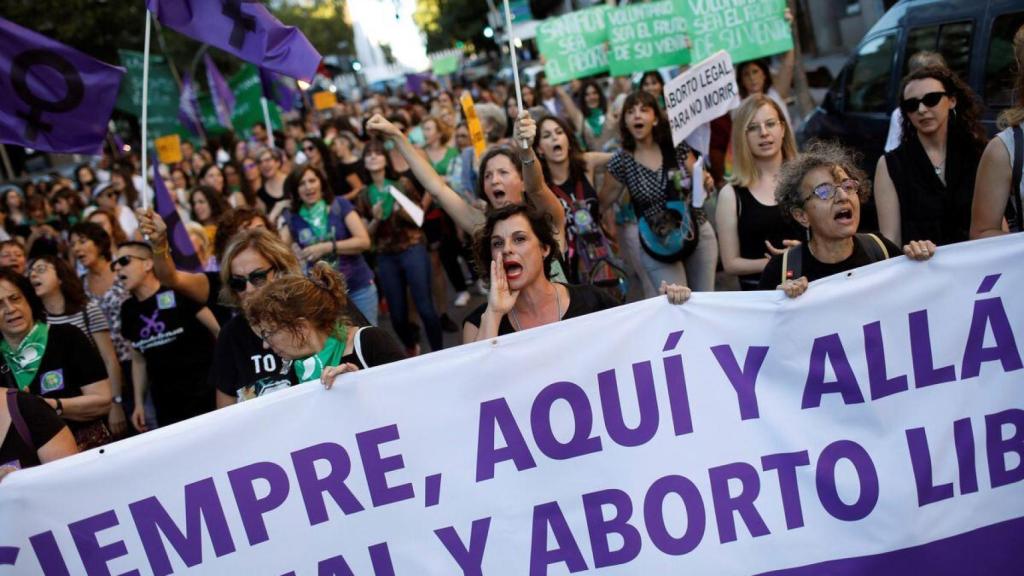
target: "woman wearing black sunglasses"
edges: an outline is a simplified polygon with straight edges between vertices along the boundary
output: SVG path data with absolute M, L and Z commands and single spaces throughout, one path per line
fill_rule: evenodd
M 837 144 L 820 142 L 811 145 L 807 152 L 781 166 L 776 189 L 776 201 L 782 211 L 807 230 L 808 241 L 773 257 L 764 268 L 758 290 L 782 289 L 791 298 L 803 293 L 811 281 L 899 255 L 901 250 L 886 238 L 873 234 L 857 234 L 860 218 L 860 205 L 870 197 L 870 183 L 850 152 Z M 931 241 L 910 241 L 901 252 L 913 260 L 927 260 L 935 253 L 935 246 Z
M 875 190 L 880 232 L 898 244 L 908 238 L 925 239 L 941 245 L 968 240 L 972 201 L 977 168 L 986 143 L 985 133 L 979 122 L 980 105 L 974 92 L 946 67 L 930 66 L 912 72 L 902 81 L 900 109 L 903 114 L 903 132 L 900 146 L 879 159 L 875 176 Z

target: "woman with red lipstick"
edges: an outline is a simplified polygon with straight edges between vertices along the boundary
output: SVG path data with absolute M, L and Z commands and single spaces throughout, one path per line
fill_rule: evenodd
M 490 270 L 490 286 L 487 303 L 469 314 L 464 322 L 463 343 L 474 342 L 563 320 L 614 307 L 618 303 L 604 291 L 590 285 L 571 285 L 554 282 L 550 279 L 551 265 L 558 257 L 559 247 L 549 218 L 522 204 L 506 206 L 490 212 L 483 228 L 475 238 L 475 253 L 478 270 Z M 686 287 L 662 285 L 661 291 L 674 303 L 681 304 L 689 297 L 690 291 Z
M 857 234 L 860 218 L 860 205 L 870 197 L 870 184 L 852 155 L 838 144 L 820 142 L 812 145 L 808 151 L 782 166 L 776 190 L 776 200 L 781 210 L 806 230 L 808 241 L 772 257 L 764 269 L 759 286 L 760 290 L 782 289 L 791 298 L 803 293 L 811 281 L 899 255 L 901 250 L 886 238 L 873 234 Z M 926 240 L 909 242 L 901 253 L 914 260 L 925 261 L 935 254 L 935 243 Z
M 981 108 L 977 97 L 955 73 L 943 66 L 928 66 L 911 73 L 902 82 L 900 107 L 904 116 L 901 146 L 879 159 L 875 176 L 875 192 L 880 232 L 898 244 L 908 238 L 927 239 L 940 246 L 969 239 L 972 204 L 977 169 L 987 141 L 984 130 L 978 120 Z
M 757 288 L 763 269 L 773 255 L 780 254 L 789 246 L 797 244 L 805 236 L 799 225 L 781 213 L 774 197 L 777 175 L 784 162 L 793 159 L 797 154 L 795 138 L 777 103 L 766 95 L 751 95 L 735 113 L 732 138 L 735 162 L 730 182 L 719 193 L 716 214 L 717 233 L 723 267 L 727 273 L 738 276 L 742 290 L 753 290 Z

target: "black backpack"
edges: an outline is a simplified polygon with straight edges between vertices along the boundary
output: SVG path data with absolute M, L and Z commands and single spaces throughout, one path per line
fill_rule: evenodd
M 877 235 L 868 233 L 859 233 L 855 235 L 855 240 L 869 257 L 871 263 L 887 259 L 891 256 L 885 245 Z M 802 246 L 792 246 L 783 254 L 781 284 L 788 280 L 800 278 L 802 274 Z

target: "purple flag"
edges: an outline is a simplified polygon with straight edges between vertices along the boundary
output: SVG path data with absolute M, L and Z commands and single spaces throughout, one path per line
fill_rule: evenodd
M 233 128 L 231 121 L 235 103 L 235 97 L 227 82 L 220 73 L 208 52 L 204 56 L 204 60 L 207 76 L 208 85 L 210 90 L 213 103 L 218 119 L 221 125 L 227 128 Z
M 154 202 L 155 208 L 166 224 L 172 258 L 177 268 L 184 271 L 195 272 L 201 271 L 202 267 L 187 231 L 177 211 L 176 205 L 170 194 L 158 169 L 158 163 L 155 158 L 153 162 L 154 194 Z
M 242 59 L 275 72 L 306 81 L 311 81 L 321 60 L 320 54 L 297 28 L 283 25 L 257 0 L 146 0 L 147 7 L 161 23 L 183 34 L 226 51 Z
M 277 74 L 263 68 L 259 68 L 259 73 L 263 96 L 269 101 L 277 103 L 283 111 L 287 112 L 294 109 L 296 93 L 279 78 Z
M 182 88 L 179 99 L 179 108 L 178 117 L 183 126 L 191 133 L 196 136 L 200 136 L 201 118 L 198 105 L 196 89 L 188 72 L 185 72 L 182 79 Z
M 101 153 L 107 130 L 107 122 L 111 116 L 125 69 L 103 63 L 70 47 L 0 18 L 0 141 L 43 151 L 97 155 Z

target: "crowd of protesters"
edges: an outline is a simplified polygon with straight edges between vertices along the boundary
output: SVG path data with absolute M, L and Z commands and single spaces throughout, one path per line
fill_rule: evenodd
M 990 140 L 978 120 L 984 103 L 935 54 L 922 54 L 903 81 L 892 141 L 870 179 L 855 150 L 820 141 L 798 150 L 787 104 L 793 73 L 792 53 L 772 67 L 758 60 L 737 68 L 742 104 L 712 124 L 709 151 L 673 145 L 661 93 L 666 79 L 654 70 L 638 78 L 593 79 L 552 87 L 541 74 L 535 86 L 523 86 L 522 109 L 509 83 L 477 81 L 470 86 L 484 141 L 474 142 L 459 103 L 462 91 L 427 81 L 421 94 L 375 94 L 363 101 L 340 100 L 332 110 L 299 112 L 281 131 L 254 125 L 247 140 L 230 133 L 201 145 L 184 142 L 181 162 L 159 168 L 201 265 L 188 271 L 178 264 L 168 223 L 151 210 L 153 185 L 145 185 L 137 157 L 112 151 L 64 177 L 6 185 L 0 195 L 0 382 L 12 392 L 0 396 L 0 475 L 312 380 L 331 385 L 337 375 L 444 348 L 444 332 L 459 332 L 467 344 L 663 294 L 680 305 L 694 290 L 779 290 L 798 298 L 814 280 L 897 255 L 925 261 L 942 245 L 1019 230 L 1022 186 L 1013 164 L 1024 144 L 1024 70 L 1016 80 L 1018 101 L 1000 117 L 1002 132 Z M 873 194 L 880 229 L 861 230 L 861 208 Z M 1015 57 L 1024 67 L 1024 27 L 1014 37 Z M 693 202 L 698 185 L 707 193 L 704 203 Z

